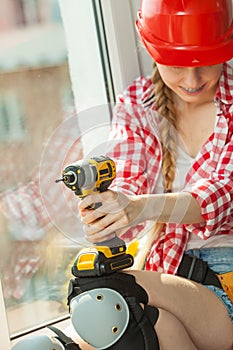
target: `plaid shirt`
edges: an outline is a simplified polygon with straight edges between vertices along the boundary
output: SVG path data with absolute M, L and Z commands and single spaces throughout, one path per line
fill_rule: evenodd
M 147 259 L 146 269 L 166 272 L 171 274 L 175 273 L 182 257 L 190 233 L 194 233 L 204 240 L 214 235 L 225 234 L 232 234 L 233 220 L 232 202 L 233 192 L 233 139 L 232 135 L 233 129 L 233 70 L 228 64 L 224 64 L 223 70 L 215 99 L 217 114 L 217 119 L 214 132 L 205 143 L 194 160 L 191 168 L 188 172 L 183 190 L 190 193 L 199 202 L 205 222 L 196 224 L 178 224 L 170 223 L 165 225 L 165 234 L 158 240 L 154 241 Z M 119 96 L 115 109 L 111 134 L 111 150 L 107 153 L 116 161 L 117 177 L 112 185 L 112 189 L 117 189 L 129 194 L 138 194 L 155 193 L 155 188 L 161 166 L 162 155 L 157 113 L 155 109 L 155 98 L 150 78 L 140 77 Z M 122 238 L 131 240 L 138 236 L 146 224 L 142 224 L 127 231 Z

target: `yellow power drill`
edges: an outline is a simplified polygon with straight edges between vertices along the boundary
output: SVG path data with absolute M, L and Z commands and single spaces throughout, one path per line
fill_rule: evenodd
M 75 277 L 95 276 L 99 276 L 112 273 L 132 266 L 134 261 L 132 255 L 126 253 L 126 246 L 124 241 L 115 235 L 115 238 L 94 245 L 93 247 L 81 249 L 76 258 L 72 268 L 72 272 Z M 81 160 L 68 166 L 63 170 L 61 179 L 56 180 L 56 182 L 63 181 L 65 185 L 73 191 L 78 197 L 83 198 L 90 194 L 103 192 L 106 191 L 112 182 L 116 175 L 116 169 L 114 161 L 108 157 L 102 156 Z M 102 204 L 98 203 L 94 206 L 90 206 L 89 208 L 94 210 Z

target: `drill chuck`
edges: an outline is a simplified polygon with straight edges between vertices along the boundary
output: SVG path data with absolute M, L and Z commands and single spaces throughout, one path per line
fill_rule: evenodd
M 115 163 L 108 157 L 101 156 L 88 159 L 81 160 L 66 167 L 62 174 L 62 179 L 56 180 L 56 182 L 63 181 L 65 185 L 73 191 L 81 198 L 94 193 L 103 192 L 107 190 L 116 175 Z
M 70 186 L 74 185 L 78 182 L 78 178 L 76 173 L 71 171 L 65 174 L 67 175 L 64 175 L 63 180 L 66 185 L 70 185 Z

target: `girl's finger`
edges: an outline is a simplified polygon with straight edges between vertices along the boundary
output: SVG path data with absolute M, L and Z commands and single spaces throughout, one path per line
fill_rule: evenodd
M 88 208 L 86 207 L 93 205 L 91 204 L 103 203 L 101 204 L 107 203 L 108 205 L 113 202 L 117 202 L 116 199 L 118 198 L 119 194 L 111 190 L 106 190 L 108 191 L 92 194 L 87 196 L 80 201 L 78 206 L 80 211 L 81 210 Z
M 126 216 L 123 216 L 109 215 L 89 225 L 85 225 L 84 231 L 85 231 L 87 237 L 90 237 L 96 241 L 100 240 L 101 241 L 103 237 L 108 237 L 110 234 L 115 233 L 116 230 L 119 230 L 126 226 L 128 222 Z

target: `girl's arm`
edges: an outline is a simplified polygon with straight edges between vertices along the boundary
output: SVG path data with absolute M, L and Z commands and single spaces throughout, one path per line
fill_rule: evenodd
M 87 197 L 79 203 L 79 208 L 82 221 L 86 235 L 86 238 L 92 242 L 96 242 L 111 238 L 116 231 L 120 235 L 127 228 L 138 224 L 144 221 L 149 220 L 165 223 L 177 223 L 186 224 L 204 222 L 198 202 L 193 198 L 191 194 L 185 192 L 164 194 L 150 194 L 130 196 L 119 192 L 108 190 L 107 192 L 96 195 L 91 195 Z M 95 210 L 86 209 L 90 204 L 101 202 L 102 206 Z

